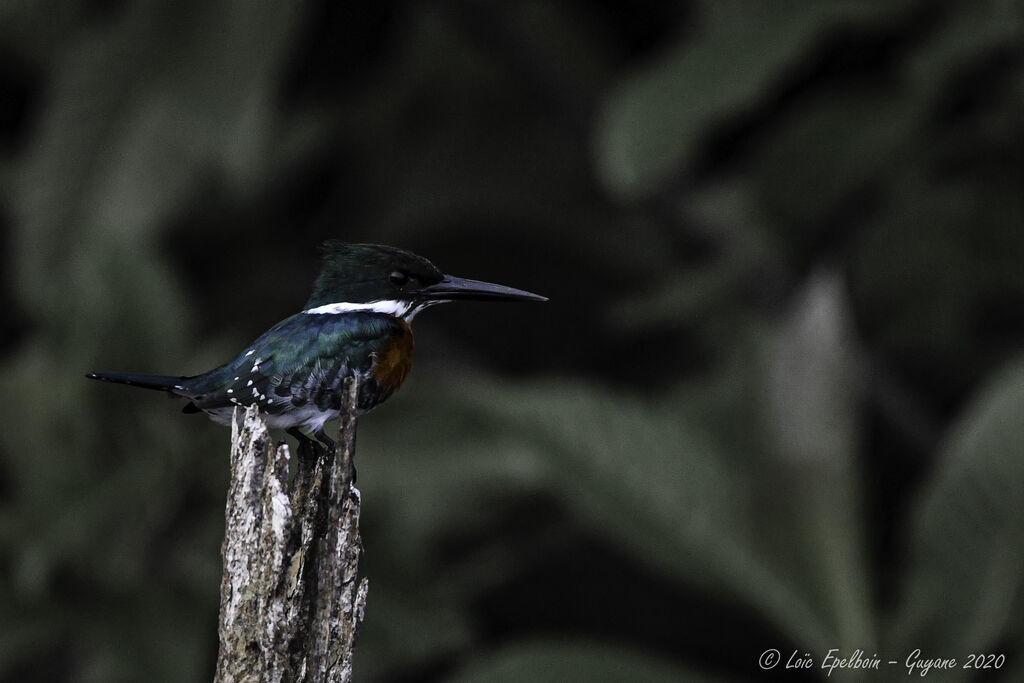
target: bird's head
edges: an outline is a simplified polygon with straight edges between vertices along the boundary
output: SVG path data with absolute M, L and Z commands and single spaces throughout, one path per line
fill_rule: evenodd
M 305 308 L 306 313 L 337 313 L 360 310 L 368 310 L 391 314 L 409 321 L 418 312 L 428 306 L 460 299 L 546 301 L 545 297 L 509 287 L 444 274 L 428 260 L 413 253 L 389 246 L 370 244 L 352 244 L 332 239 L 323 245 L 324 263 Z

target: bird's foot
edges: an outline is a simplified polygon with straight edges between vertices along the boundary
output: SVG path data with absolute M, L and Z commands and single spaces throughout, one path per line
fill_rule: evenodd
M 292 436 L 298 440 L 298 456 L 303 459 L 316 459 L 323 455 L 324 450 L 320 443 L 312 439 L 298 429 L 298 427 L 292 427 L 285 430 L 287 434 Z
M 327 435 L 322 428 L 319 430 L 314 432 L 314 436 L 322 443 L 323 443 L 329 453 L 333 454 L 337 452 L 337 443 Z M 348 464 L 348 471 L 347 473 L 349 481 L 354 485 L 356 481 L 357 472 L 354 463 L 351 459 Z
M 336 450 L 337 445 L 335 441 L 328 436 L 327 436 L 322 427 L 320 429 L 313 432 L 314 435 L 320 443 L 332 453 Z

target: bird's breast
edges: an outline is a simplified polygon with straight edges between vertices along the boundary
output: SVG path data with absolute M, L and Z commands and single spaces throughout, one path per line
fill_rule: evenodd
M 375 383 L 379 394 L 378 401 L 382 400 L 395 391 L 404 382 L 412 367 L 414 359 L 414 343 L 412 331 L 410 325 L 404 321 L 400 321 L 401 325 L 390 335 L 386 344 L 380 349 L 373 353 L 373 363 L 370 372 Z

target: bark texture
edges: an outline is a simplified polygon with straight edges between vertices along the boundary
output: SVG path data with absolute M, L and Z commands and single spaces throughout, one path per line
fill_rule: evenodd
M 354 409 L 358 388 L 354 380 L 346 382 L 339 443 L 334 454 L 317 445 L 303 443 L 299 445 L 296 473 L 292 486 L 288 486 L 290 452 L 285 442 L 273 447 L 266 427 L 255 406 L 236 412 L 232 436 L 231 482 L 227 498 L 219 629 L 219 651 L 215 682 L 347 682 L 352 680 L 352 654 L 362 617 L 369 583 L 358 579 L 360 494 L 352 483 L 356 423 Z

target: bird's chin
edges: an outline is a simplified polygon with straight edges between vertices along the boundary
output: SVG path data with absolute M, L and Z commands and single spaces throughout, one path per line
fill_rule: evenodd
M 451 303 L 451 300 L 445 299 L 430 299 L 417 302 L 406 314 L 400 317 L 408 323 L 410 323 L 417 314 L 426 308 L 439 304 Z

